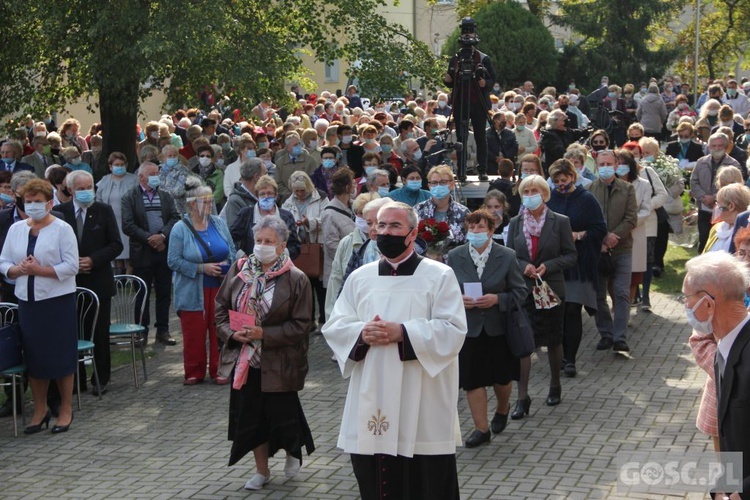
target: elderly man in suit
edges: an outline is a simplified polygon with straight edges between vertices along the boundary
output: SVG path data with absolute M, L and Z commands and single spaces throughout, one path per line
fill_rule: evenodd
M 468 243 L 451 250 L 448 255 L 448 260 L 462 289 L 468 327 L 467 336 L 459 354 L 459 386 L 465 390 L 475 429 L 466 440 L 466 447 L 473 447 L 490 442 L 491 432 L 497 434 L 503 431 L 507 423 L 512 380 L 520 380 L 520 362 L 510 352 L 506 339 L 506 320 L 504 315 L 509 309 L 510 301 L 515 299 L 518 304 L 523 304 L 527 296 L 527 289 L 514 251 L 493 242 L 492 238 L 495 228 L 494 216 L 486 210 L 477 210 L 466 217 Z M 487 397 L 486 386 L 492 386 L 497 400 L 497 405 L 490 425 L 487 414 Z M 468 284 L 481 283 L 481 297 L 469 294 Z
M 92 377 L 92 394 L 97 395 L 106 393 L 111 371 L 109 334 L 111 299 L 115 292 L 112 263 L 122 251 L 123 247 L 116 218 L 110 205 L 94 201 L 94 180 L 92 175 L 85 171 L 79 170 L 67 175 L 66 184 L 73 197 L 71 201 L 58 205 L 57 210 L 64 214 L 64 219 L 73 229 L 77 236 L 79 255 L 79 272 L 76 278 L 77 286 L 87 288 L 95 292 L 99 300 L 99 314 L 95 325 L 85 325 L 86 330 L 94 328 L 94 352 L 99 388 L 96 387 L 96 382 Z M 81 379 L 81 387 L 85 389 L 85 375 Z
M 130 239 L 130 262 L 134 269 L 134 274 L 146 281 L 147 291 L 145 298 L 147 304 L 145 308 L 142 323 L 147 329 L 144 342 L 147 343 L 150 316 L 148 304 L 150 296 L 150 288 L 153 283 L 156 294 L 156 340 L 165 345 L 175 345 L 176 341 L 169 335 L 169 309 L 171 301 L 172 274 L 167 263 L 167 246 L 171 230 L 180 219 L 180 215 L 176 207 L 174 198 L 167 192 L 160 189 L 159 167 L 151 162 L 145 162 L 136 170 L 140 184 L 122 197 L 122 230 Z
M 45 173 L 47 168 L 55 163 L 52 157 L 45 154 L 44 152 L 45 148 L 49 146 L 49 142 L 45 136 L 36 136 L 31 142 L 35 152 L 21 158 L 21 163 L 27 164 L 32 166 L 37 177 L 43 179 L 45 178 Z
M 5 141 L 0 147 L 0 158 L 2 161 L 0 168 L 15 173 L 22 171 L 29 171 L 33 173 L 35 172 L 34 167 L 20 161 L 23 153 L 23 147 L 21 143 L 17 141 Z
M 712 334 L 718 341 L 715 363 L 716 396 L 718 403 L 718 425 L 721 452 L 742 452 L 742 485 L 744 493 L 750 491 L 750 407 L 747 403 L 750 398 L 750 317 L 744 303 L 746 291 L 750 285 L 750 271 L 742 261 L 724 252 L 710 252 L 691 259 L 686 265 L 686 274 L 682 289 L 684 302 L 689 323 L 696 332 L 707 335 Z M 737 494 L 732 494 L 731 498 L 743 498 Z M 715 498 L 725 498 L 722 494 Z

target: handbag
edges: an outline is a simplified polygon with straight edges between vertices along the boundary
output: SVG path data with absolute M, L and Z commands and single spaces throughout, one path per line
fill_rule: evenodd
M 604 252 L 599 255 L 599 259 L 597 267 L 599 274 L 603 276 L 609 276 L 613 274 L 615 269 L 614 262 L 612 256 L 611 251 L 608 250 L 607 252 Z
M 669 215 L 663 206 L 656 209 L 655 211 L 657 218 L 659 224 L 665 224 L 669 222 Z M 653 198 L 655 195 L 655 190 L 653 182 L 650 174 L 648 170 L 646 170 L 647 176 L 652 188 L 652 193 L 651 197 Z
M 0 328 L 0 372 L 23 364 L 23 353 L 20 327 L 18 323 L 10 323 Z
M 535 349 L 533 331 L 530 320 L 524 306 L 513 295 L 509 293 L 508 310 L 506 316 L 506 341 L 513 356 L 520 359 L 531 355 Z
M 306 241 L 300 245 L 300 253 L 298 257 L 293 260 L 295 266 L 305 273 L 310 278 L 318 278 L 323 275 L 324 261 L 323 244 L 310 242 L 309 232 L 305 239 Z M 316 235 L 319 231 L 319 226 L 316 230 Z
M 536 284 L 532 287 L 532 292 L 534 300 L 535 309 L 551 309 L 561 304 L 561 300 L 548 284 L 540 278 L 536 278 Z

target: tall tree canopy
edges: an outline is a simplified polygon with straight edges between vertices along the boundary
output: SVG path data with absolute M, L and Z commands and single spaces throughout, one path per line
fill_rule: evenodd
M 572 42 L 565 47 L 561 60 L 558 82 L 566 82 L 575 79 L 578 85 L 585 88 L 595 88 L 602 75 L 608 75 L 611 82 L 637 82 L 652 76 L 661 76 L 679 52 L 673 47 L 661 42 L 656 31 L 658 27 L 664 25 L 670 16 L 679 15 L 683 1 L 662 0 L 560 0 L 560 13 L 551 17 L 554 24 L 571 29 L 579 40 Z
M 490 58 L 494 67 L 497 81 L 505 88 L 520 85 L 526 80 L 531 80 L 537 85 L 545 85 L 554 81 L 557 69 L 557 53 L 552 35 L 539 18 L 514 1 L 491 2 L 477 11 L 473 16 L 477 24 L 477 31 L 481 40 L 477 48 L 487 54 Z M 460 26 L 449 37 L 443 47 L 443 55 L 450 56 L 457 52 Z
M 105 152 L 124 151 L 132 160 L 139 103 L 154 89 L 164 88 L 171 104 L 197 104 L 199 93 L 207 88 L 232 96 L 235 105 L 245 98 L 249 106 L 262 96 L 282 102 L 289 99 L 283 83 L 294 81 L 310 83 L 301 55 L 307 50 L 319 60 L 361 60 L 366 64 L 382 63 L 387 72 L 395 61 L 419 76 L 427 87 L 438 84 L 441 71 L 428 46 L 415 40 L 404 28 L 388 24 L 377 12 L 392 0 L 229 0 L 221 2 L 204 0 L 119 0 L 115 2 L 28 0 L 0 0 L 5 21 L 0 37 L 2 57 L 0 115 L 31 112 L 38 113 L 63 109 L 67 103 L 90 94 L 100 108 Z M 389 88 L 395 83 L 376 72 L 367 75 L 373 87 L 385 93 L 402 90 Z

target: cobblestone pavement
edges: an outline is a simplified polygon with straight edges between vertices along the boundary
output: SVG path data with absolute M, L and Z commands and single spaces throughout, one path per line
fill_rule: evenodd
M 86 393 L 68 434 L 52 435 L 47 432 L 13 438 L 11 418 L 0 420 L 0 498 L 41 498 L 275 498 L 349 499 L 359 496 L 348 458 L 335 447 L 347 387 L 321 335 L 311 336 L 310 372 L 300 397 L 318 448 L 304 463 L 301 473 L 292 480 L 283 476 L 283 456 L 271 459 L 272 481 L 263 491 L 254 494 L 243 489 L 244 482 L 252 475 L 254 465 L 251 454 L 234 467 L 226 467 L 230 446 L 226 434 L 229 387 L 209 384 L 183 387 L 181 346 L 152 348 L 156 355 L 148 361 L 149 380 L 135 390 L 129 365 L 117 369 L 102 401 Z M 530 393 L 533 399 L 530 418 L 509 422 L 507 429 L 487 446 L 457 451 L 461 498 L 624 498 L 617 490 L 616 452 L 633 450 L 710 451 L 711 440 L 697 431 L 694 424 L 705 375 L 694 364 L 687 342 L 689 333 L 682 306 L 671 296 L 652 293 L 654 314 L 631 311 L 630 356 L 594 350 L 598 337 L 591 318 L 585 321 L 577 379 L 563 378 L 562 405 L 551 408 L 544 405 L 549 377 L 545 353 L 534 357 Z M 471 431 L 470 415 L 463 395 L 458 403 L 464 437 Z M 671 498 L 704 498 L 675 491 Z M 179 338 L 179 323 L 173 317 L 172 334 Z M 645 495 L 635 498 L 659 498 Z

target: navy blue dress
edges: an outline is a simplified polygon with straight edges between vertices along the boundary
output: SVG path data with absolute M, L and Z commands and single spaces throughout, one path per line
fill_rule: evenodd
M 19 319 L 22 335 L 25 361 L 29 376 L 39 379 L 57 379 L 74 373 L 77 367 L 77 346 L 78 332 L 75 293 L 60 296 L 38 301 L 34 297 L 34 276 L 28 278 L 28 301 L 19 300 Z M 27 255 L 33 255 L 38 237 L 29 232 Z

